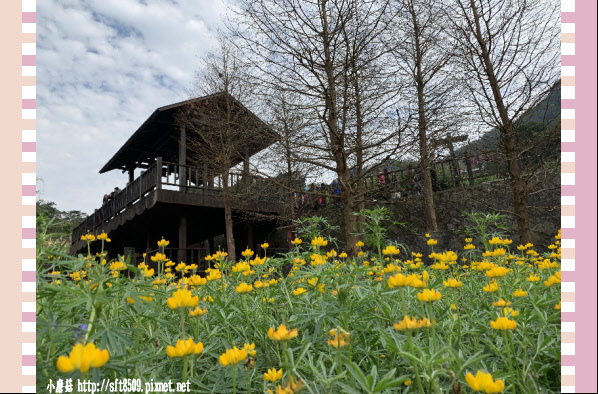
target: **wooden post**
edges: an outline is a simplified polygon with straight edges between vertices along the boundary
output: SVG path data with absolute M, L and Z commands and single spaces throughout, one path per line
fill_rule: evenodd
M 469 183 L 472 187 L 475 183 L 475 180 L 474 180 L 471 162 L 471 158 L 467 157 L 463 160 L 465 160 L 465 163 L 468 175 L 469 181 Z
M 247 225 L 247 245 L 249 249 L 253 250 L 254 248 L 253 229 L 253 224 L 250 222 L 248 222 Z
M 182 214 L 179 219 L 179 234 L 178 253 L 177 258 L 179 263 L 185 259 L 186 250 L 187 244 L 187 220 L 186 215 Z
M 133 183 L 134 179 L 134 168 L 130 168 L 128 171 L 129 179 L 129 183 Z
M 243 165 L 243 179 L 244 191 L 247 192 L 249 191 L 250 183 L 249 175 L 250 165 L 249 159 L 250 159 L 249 151 L 248 147 L 245 147 Z
M 161 182 L 162 174 L 162 157 L 158 157 L 156 160 L 156 188 L 157 190 L 161 190 L 162 188 Z
M 207 163 L 204 163 L 203 169 L 202 180 L 202 184 L 203 194 L 205 195 L 207 190 L 208 176 L 208 168 Z
M 180 127 L 179 150 L 179 162 L 178 160 L 179 168 L 179 191 L 187 191 L 186 182 L 187 184 L 187 178 L 186 163 L 187 165 L 186 156 L 187 151 L 186 146 L 186 131 L 185 127 Z
M 210 254 L 211 253 L 215 253 L 215 241 L 214 237 L 210 237 L 208 241 L 209 243 Z
M 454 175 L 455 183 L 457 187 L 460 186 L 460 175 L 458 166 L 458 162 L 456 159 L 454 151 L 453 142 L 449 140 L 448 144 L 451 160 L 451 164 L 453 171 Z

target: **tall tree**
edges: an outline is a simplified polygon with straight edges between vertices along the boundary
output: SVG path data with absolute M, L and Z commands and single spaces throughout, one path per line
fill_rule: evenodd
M 524 173 L 520 166 L 515 123 L 519 117 L 541 100 L 550 90 L 559 77 L 559 5 L 557 1 L 534 0 L 454 0 L 452 7 L 446 7 L 447 13 L 452 20 L 452 26 L 459 50 L 458 55 L 462 62 L 463 83 L 470 91 L 470 97 L 480 116 L 486 124 L 499 130 L 501 144 L 505 155 L 514 204 L 514 211 L 521 243 L 532 242 L 527 201 L 528 190 Z
M 359 152 L 374 151 L 379 156 L 382 150 L 374 149 L 392 140 L 391 135 L 380 133 L 361 137 L 362 144 L 356 143 L 355 134 L 354 99 L 360 97 L 355 82 L 367 73 L 366 66 L 379 59 L 385 49 L 375 45 L 386 25 L 387 1 L 370 0 L 366 1 L 346 0 L 291 0 L 282 2 L 273 0 L 242 0 L 241 21 L 246 30 L 236 30 L 237 35 L 245 40 L 242 52 L 252 54 L 254 65 L 262 71 L 262 81 L 276 90 L 293 93 L 300 97 L 299 104 L 310 121 L 306 129 L 311 135 L 304 141 L 301 160 L 318 166 L 335 174 L 339 182 L 347 247 L 350 253 L 354 253 L 357 230 L 355 212 L 357 201 L 353 163 L 359 158 Z M 384 114 L 383 109 L 379 108 L 377 114 Z
M 228 257 L 232 260 L 236 260 L 235 242 L 233 231 L 233 206 L 234 190 L 243 190 L 239 183 L 248 182 L 249 147 L 262 144 L 261 140 L 273 137 L 263 132 L 265 125 L 248 111 L 240 102 L 251 98 L 251 88 L 247 81 L 247 68 L 241 61 L 235 48 L 224 38 L 220 38 L 218 51 L 209 53 L 202 59 L 198 72 L 196 86 L 192 96 L 206 96 L 210 99 L 191 100 L 179 116 L 179 125 L 185 129 L 188 147 L 193 154 L 188 160 L 200 168 L 205 168 L 209 171 L 208 182 L 212 184 L 214 177 L 220 177 L 224 204 L 225 233 Z M 231 170 L 242 162 L 244 163 L 244 179 L 232 178 Z
M 434 142 L 447 134 L 454 129 L 457 121 L 459 110 L 455 94 L 456 90 L 455 81 L 450 72 L 450 62 L 453 56 L 452 45 L 446 32 L 446 17 L 440 0 L 398 0 L 392 3 L 399 12 L 396 29 L 390 37 L 400 42 L 393 52 L 398 66 L 409 85 L 407 101 L 414 102 L 416 110 L 416 137 L 422 173 L 422 188 L 425 206 L 425 223 L 428 231 L 438 231 L 434 201 L 431 162 L 433 154 Z

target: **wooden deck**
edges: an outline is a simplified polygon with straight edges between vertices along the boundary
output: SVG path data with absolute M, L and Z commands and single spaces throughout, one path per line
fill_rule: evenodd
M 72 231 L 72 251 L 80 250 L 85 244 L 80 237 L 88 232 L 97 234 L 103 231 L 109 233 L 159 204 L 164 204 L 193 207 L 202 207 L 221 210 L 224 206 L 222 177 L 210 177 L 206 169 L 166 162 L 158 158 L 155 163 L 109 201 L 97 209 Z M 229 179 L 229 187 L 233 196 L 233 210 L 258 212 L 277 215 L 284 213 L 284 205 L 273 191 L 273 185 L 269 184 L 266 179 L 231 172 Z M 243 196 L 235 199 L 234 196 Z

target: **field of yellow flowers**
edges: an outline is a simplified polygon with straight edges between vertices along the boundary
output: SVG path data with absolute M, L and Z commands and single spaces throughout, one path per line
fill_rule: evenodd
M 218 252 L 208 258 L 211 268 L 199 273 L 197 265 L 168 261 L 163 253 L 145 257 L 148 261 L 135 266 L 120 258 L 106 261 L 105 254 L 70 257 L 66 255 L 38 256 L 37 309 L 37 387 L 46 387 L 50 379 L 131 380 L 132 387 L 145 391 L 149 382 L 189 382 L 191 392 L 234 393 L 367 393 L 392 392 L 447 393 L 560 392 L 560 230 L 548 250 L 540 252 L 532 244 L 515 246 L 510 239 L 463 240 L 463 251 L 436 251 L 434 239 L 428 238 L 428 250 L 406 252 L 391 244 L 376 244 L 366 252 L 364 243 L 356 244 L 362 251 L 355 259 L 333 249 L 321 235 L 293 241 L 295 248 L 283 257 L 257 257 L 252 250 L 243 251 L 241 261 L 228 261 L 226 253 Z M 110 242 L 106 234 L 84 236 L 88 242 Z M 163 249 L 169 242 L 163 239 L 157 245 Z M 425 254 L 433 264 L 422 263 Z

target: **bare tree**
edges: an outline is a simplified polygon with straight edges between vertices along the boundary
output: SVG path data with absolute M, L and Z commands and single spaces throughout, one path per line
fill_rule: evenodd
M 339 184 L 348 253 L 354 253 L 357 230 L 355 212 L 358 201 L 354 163 L 358 161 L 363 167 L 365 160 L 360 154 L 367 152 L 373 157 L 380 157 L 390 149 L 380 149 L 384 144 L 393 145 L 393 135 L 378 128 L 371 127 L 372 134 L 363 136 L 366 110 L 356 117 L 354 108 L 365 109 L 354 103 L 365 103 L 363 92 L 367 83 L 366 74 L 370 77 L 374 62 L 380 61 L 386 50 L 376 44 L 387 23 L 386 19 L 388 2 L 375 0 L 362 1 L 350 0 L 291 0 L 282 2 L 271 0 L 243 1 L 241 19 L 246 30 L 237 30 L 236 34 L 245 41 L 242 51 L 254 58 L 254 66 L 260 69 L 263 75 L 261 81 L 275 90 L 292 93 L 299 97 L 295 104 L 308 119 L 302 132 L 307 136 L 300 147 L 295 147 L 296 157 L 303 162 L 317 166 L 336 175 Z M 384 108 L 390 100 L 378 92 L 380 98 L 371 101 L 376 103 L 370 111 L 371 118 L 385 117 Z M 360 119 L 359 131 L 355 119 Z
M 527 201 L 528 190 L 524 174 L 520 166 L 515 123 L 523 114 L 537 103 L 549 92 L 559 75 L 559 49 L 558 2 L 539 0 L 455 0 L 445 8 L 453 22 L 454 36 L 458 44 L 464 83 L 470 91 L 469 96 L 483 121 L 499 131 L 501 144 L 505 154 L 510 181 L 520 242 L 532 242 Z
M 425 223 L 428 231 L 438 231 L 435 211 L 431 170 L 431 162 L 434 152 L 434 143 L 457 128 L 457 121 L 462 120 L 458 115 L 460 111 L 456 94 L 455 80 L 451 74 L 451 62 L 454 52 L 446 30 L 446 17 L 440 0 L 397 0 L 393 4 L 399 11 L 396 29 L 390 37 L 400 42 L 393 52 L 402 75 L 409 81 L 408 92 L 408 102 L 415 102 L 416 114 L 416 137 L 422 173 L 422 188 L 425 206 Z
M 259 150 L 261 145 L 268 145 L 267 139 L 273 139 L 272 135 L 264 131 L 268 128 L 241 104 L 241 100 L 251 98 L 251 89 L 247 82 L 247 68 L 241 61 L 234 47 L 223 38 L 221 38 L 218 52 L 207 54 L 202 60 L 199 68 L 194 96 L 203 96 L 202 98 L 191 100 L 189 105 L 185 106 L 179 117 L 179 124 L 186 129 L 187 145 L 193 154 L 188 160 L 200 168 L 205 168 L 210 175 L 202 181 L 212 183 L 215 177 L 221 177 L 222 196 L 224 202 L 225 232 L 228 257 L 234 261 L 236 257 L 235 244 L 233 233 L 233 186 L 237 186 L 234 191 L 243 190 L 238 183 L 248 181 L 249 173 L 248 169 L 249 157 L 253 150 Z M 244 162 L 243 180 L 231 179 L 231 169 Z

